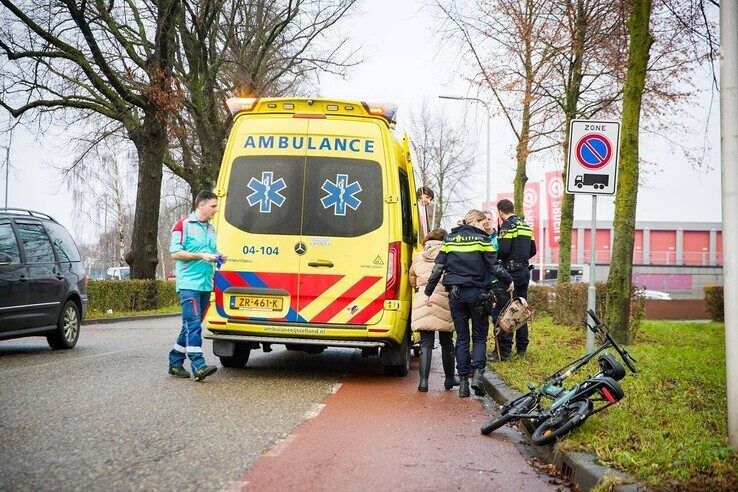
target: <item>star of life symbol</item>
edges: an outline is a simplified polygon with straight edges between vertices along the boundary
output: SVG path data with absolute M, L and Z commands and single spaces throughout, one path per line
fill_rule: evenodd
M 269 171 L 264 171 L 260 181 L 253 177 L 251 179 L 247 186 L 253 191 L 247 198 L 249 205 L 253 206 L 259 203 L 259 213 L 270 213 L 272 202 L 280 208 L 286 199 L 280 192 L 286 188 L 286 185 L 283 178 L 273 181 L 273 172 Z
M 356 211 L 362 202 L 355 195 L 363 190 L 357 181 L 348 184 L 348 174 L 337 174 L 335 183 L 327 179 L 322 186 L 322 190 L 329 193 L 320 200 L 325 209 L 334 206 L 334 215 L 341 216 L 346 216 L 346 206 Z

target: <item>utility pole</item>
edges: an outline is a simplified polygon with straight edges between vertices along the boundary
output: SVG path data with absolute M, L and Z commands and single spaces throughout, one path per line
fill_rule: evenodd
M 735 301 L 738 296 L 738 214 L 735 213 L 738 208 L 738 2 L 727 1 L 720 4 L 720 98 L 722 193 L 724 300 L 725 331 L 728 428 L 729 440 L 732 447 L 738 451 L 738 305 Z

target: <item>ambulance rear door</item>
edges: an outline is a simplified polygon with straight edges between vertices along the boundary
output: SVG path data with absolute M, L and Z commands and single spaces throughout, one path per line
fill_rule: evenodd
M 310 119 L 308 135 L 310 139 L 306 157 L 303 215 L 303 241 L 307 248 L 302 260 L 300 286 L 299 316 L 307 322 L 321 324 L 364 325 L 377 323 L 381 318 L 384 306 L 389 249 L 389 232 L 386 217 L 387 205 L 384 200 L 386 175 L 385 168 L 385 147 L 379 121 L 363 120 Z
M 216 303 L 220 314 L 231 318 L 261 321 L 304 321 L 298 314 L 298 289 L 303 246 L 301 233 L 306 149 L 304 145 L 292 145 L 304 141 L 309 126 L 306 120 L 290 118 L 256 117 L 237 121 L 237 132 L 233 139 L 226 195 L 223 205 L 223 217 L 218 226 L 218 243 L 230 260 L 216 273 L 215 282 Z

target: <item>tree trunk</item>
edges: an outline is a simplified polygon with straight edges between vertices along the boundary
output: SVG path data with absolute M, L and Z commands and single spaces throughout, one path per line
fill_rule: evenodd
M 557 283 L 569 283 L 571 279 L 571 262 L 573 218 L 575 199 L 575 194 L 564 193 L 561 211 L 558 262 L 557 279 Z M 562 172 L 564 186 L 566 185 L 567 175 L 567 169 Z
M 566 88 L 564 137 L 563 144 L 563 150 L 564 160 L 568 159 L 571 121 L 578 116 L 578 105 L 583 77 L 582 71 L 588 15 L 581 0 L 577 2 L 575 18 L 575 29 L 572 42 L 572 57 L 569 71 L 570 75 L 570 82 Z M 573 217 L 576 194 L 564 193 L 561 214 L 557 283 L 570 283 Z M 565 162 L 562 178 L 565 187 L 568 179 L 568 167 Z
M 180 12 L 179 0 L 162 0 L 157 3 L 157 28 L 153 52 L 148 60 L 148 103 L 143 109 L 143 120 L 140 127 L 127 130 L 138 152 L 138 182 L 131 248 L 125 259 L 131 267 L 131 279 L 155 279 L 158 260 L 157 242 L 164 160 L 168 147 L 167 124 L 172 114 L 178 109 L 177 102 L 178 95 L 172 85 L 172 63 L 176 47 L 176 34 L 177 16 Z
M 158 225 L 161 196 L 161 187 L 163 175 L 163 161 L 167 146 L 166 124 L 160 121 L 154 111 L 145 115 L 143 124 L 141 129 L 130 133 L 131 138 L 138 152 L 138 182 L 136 198 L 136 205 L 132 235 L 131 249 L 126 256 L 126 261 L 131 267 L 131 279 L 151 279 L 155 278 L 158 256 L 157 243 Z
M 626 22 L 629 38 L 627 69 L 624 86 L 620 157 L 620 168 L 618 174 L 618 188 L 615 201 L 613 250 L 607 285 L 607 298 L 606 319 L 613 337 L 623 343 L 630 343 L 630 333 L 628 328 L 632 278 L 632 265 L 639 172 L 639 132 L 640 112 L 650 50 L 653 40 L 649 32 L 651 8 L 651 0 L 642 0 L 632 4 L 631 11 Z
M 514 180 L 514 205 L 516 213 L 519 217 L 524 217 L 523 199 L 525 186 L 528 179 L 526 171 L 530 133 L 530 105 L 528 101 L 530 100 L 530 92 L 527 92 L 523 106 L 523 111 L 521 125 L 520 137 L 516 146 L 516 172 Z M 530 83 L 526 83 L 526 91 L 530 90 Z

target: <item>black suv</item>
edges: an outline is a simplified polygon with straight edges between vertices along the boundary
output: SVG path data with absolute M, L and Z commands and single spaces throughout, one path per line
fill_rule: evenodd
M 29 336 L 45 336 L 52 349 L 68 349 L 74 347 L 78 340 L 81 322 L 87 311 L 87 281 L 82 258 L 73 240 L 65 228 L 48 215 L 24 209 L 0 208 L 0 340 Z

